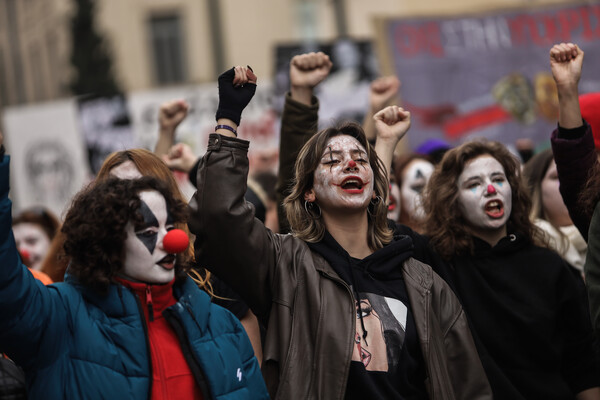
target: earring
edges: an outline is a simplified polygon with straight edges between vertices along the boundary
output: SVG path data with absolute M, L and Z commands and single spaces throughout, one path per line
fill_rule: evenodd
M 370 204 L 374 206 L 376 206 L 383 202 L 383 198 L 381 196 L 377 195 L 375 198 L 371 199 Z
M 305 210 L 309 216 L 313 219 L 318 219 L 321 217 L 322 213 L 320 208 L 319 205 L 314 202 L 308 202 L 306 199 L 304 205 Z M 318 211 L 318 215 L 316 216 L 314 215 L 314 210 L 315 206 Z M 310 212 L 309 209 L 313 211 L 313 212 Z
M 377 196 L 374 198 L 372 198 L 367 209 L 367 213 L 372 217 L 375 215 L 371 212 L 371 208 L 372 206 L 374 210 L 379 204 L 383 203 L 383 199 L 381 196 Z

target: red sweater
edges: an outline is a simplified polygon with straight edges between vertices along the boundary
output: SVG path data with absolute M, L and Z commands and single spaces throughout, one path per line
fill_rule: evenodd
M 174 280 L 164 285 L 149 285 L 142 283 L 137 283 L 117 278 L 120 283 L 134 291 L 140 299 L 148 331 L 148 339 L 150 347 L 152 371 L 152 387 L 151 400 L 189 399 L 203 399 L 202 395 L 183 354 L 179 341 L 175 333 L 163 316 L 162 311 L 176 302 L 172 289 Z M 148 314 L 152 309 L 152 317 Z

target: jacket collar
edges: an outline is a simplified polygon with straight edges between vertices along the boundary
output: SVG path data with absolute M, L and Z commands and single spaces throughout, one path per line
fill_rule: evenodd
M 115 283 L 110 285 L 106 294 L 102 294 L 80 284 L 75 277 L 67 273 L 65 276 L 65 283 L 61 283 L 55 284 L 70 286 L 79 292 L 90 303 L 102 310 L 107 316 L 115 318 L 121 318 L 125 316 L 139 316 L 140 311 L 136 297 L 130 290 L 126 290 L 122 284 Z M 178 303 L 168 308 L 176 314 L 191 313 L 193 309 L 193 321 L 200 329 L 202 333 L 206 332 L 210 313 L 211 301 L 209 295 L 202 291 L 192 279 L 188 277 L 183 283 L 176 282 L 173 287 L 173 294 Z

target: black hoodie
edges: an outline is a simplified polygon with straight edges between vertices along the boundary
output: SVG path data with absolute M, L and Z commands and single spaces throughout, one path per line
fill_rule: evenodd
M 410 237 L 398 234 L 390 244 L 361 260 L 352 258 L 327 231 L 321 242 L 308 244 L 311 249 L 324 257 L 340 277 L 352 288 L 357 305 L 356 334 L 345 399 L 427 399 L 424 381 L 426 376 L 425 367 L 406 290 L 402 272 L 402 263 L 413 254 L 413 242 Z
M 553 251 L 533 245 L 529 239 L 519 235 L 510 235 L 503 238 L 493 247 L 486 242 L 474 237 L 474 253 L 453 259 L 455 284 L 465 311 L 469 317 L 474 338 L 496 399 L 574 399 L 576 393 L 597 385 L 600 381 L 593 354 L 591 327 L 584 284 L 580 276 L 573 273 L 568 265 Z

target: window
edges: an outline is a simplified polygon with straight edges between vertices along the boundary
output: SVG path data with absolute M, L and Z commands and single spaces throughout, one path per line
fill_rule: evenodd
M 151 44 L 153 52 L 155 79 L 158 84 L 180 83 L 186 81 L 186 70 L 184 62 L 183 46 L 183 42 L 181 30 L 181 22 L 179 16 L 170 16 L 151 17 L 150 21 L 150 26 Z

